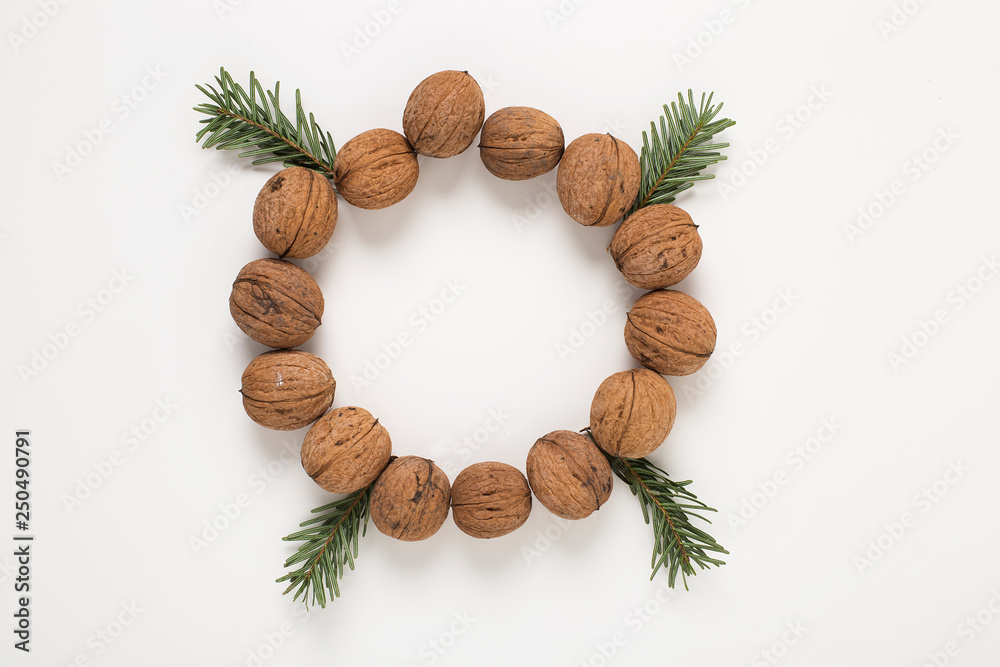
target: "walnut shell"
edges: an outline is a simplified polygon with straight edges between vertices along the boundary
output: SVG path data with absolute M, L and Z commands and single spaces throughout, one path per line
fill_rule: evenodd
M 406 541 L 418 541 L 430 537 L 442 526 L 447 517 L 450 504 L 451 488 L 447 475 L 430 460 L 414 456 L 405 456 L 392 461 L 374 483 L 371 496 L 371 519 L 379 531 L 391 537 Z
M 564 150 L 564 138 L 562 130 L 557 121 L 544 112 L 528 107 L 507 107 L 492 113 L 483 126 L 479 145 L 481 158 L 488 171 L 501 178 L 516 181 L 530 179 L 550 171 L 558 164 Z
M 333 401 L 336 383 L 326 363 L 315 355 L 299 350 L 275 350 L 258 355 L 246 368 L 242 376 L 243 405 L 248 415 L 260 425 L 277 430 L 294 430 L 310 424 L 328 410 Z
M 391 454 L 391 442 L 388 432 L 368 411 L 358 407 L 345 407 L 331 410 L 321 417 L 309 430 L 304 439 L 301 451 L 301 462 L 306 473 L 324 490 L 334 493 L 350 493 L 371 485 L 389 462 Z
M 465 71 L 447 70 L 433 74 L 420 82 L 410 95 L 404 110 L 402 123 L 405 135 L 417 153 L 431 157 L 442 158 L 452 157 L 463 152 L 470 146 L 483 125 L 485 108 L 483 92 L 474 78 Z
M 565 212 L 583 226 L 606 226 L 617 222 L 634 202 L 640 186 L 640 162 L 634 150 L 626 143 L 608 134 L 585 134 L 569 144 L 560 162 L 557 177 L 557 189 L 559 198 Z
M 506 535 L 521 526 L 528 518 L 531 508 L 531 491 L 524 475 L 514 467 L 501 462 L 484 462 L 470 465 L 459 473 L 452 487 L 451 500 L 453 520 L 464 533 L 477 538 L 492 538 Z
M 613 483 L 610 465 L 598 447 L 586 436 L 572 431 L 561 430 L 552 432 L 536 441 L 529 451 L 527 459 L 527 476 L 531 489 L 540 502 L 552 513 L 566 519 L 581 519 L 588 516 L 606 502 L 610 495 Z
M 625 330 L 626 346 L 633 357 L 645 366 L 661 374 L 679 376 L 693 374 L 705 364 L 715 348 L 717 333 L 714 321 L 707 309 L 698 301 L 685 293 L 675 290 L 659 290 L 645 293 L 637 299 L 628 314 Z
M 253 213 L 253 225 L 255 234 L 266 248 L 284 258 L 307 258 L 316 254 L 326 246 L 336 226 L 338 211 L 336 196 L 328 180 L 317 172 L 301 167 L 289 167 L 277 173 L 268 180 L 256 198 Z
M 232 317 L 241 330 L 256 342 L 275 348 L 291 348 L 302 344 L 310 338 L 321 323 L 321 318 L 324 311 L 324 299 L 319 286 L 307 271 L 289 262 L 271 258 L 252 261 L 241 269 L 233 285 L 229 303 Z
M 334 161 L 334 179 L 339 193 L 352 205 L 366 209 L 381 209 L 401 201 L 414 189 L 419 171 L 416 153 L 406 138 L 397 132 L 386 129 L 373 129 L 355 136 L 342 146 Z
M 591 432 L 598 446 L 610 455 L 626 458 L 641 458 L 656 450 L 671 431 L 676 415 L 676 399 L 671 386 L 661 375 L 647 369 L 634 369 L 616 373 L 605 379 L 596 392 L 591 406 L 590 419 Z
M 692 219 L 684 210 L 670 204 L 658 204 L 642 208 L 626 219 L 614 234 L 609 249 L 618 268 L 630 284 L 645 289 L 659 289 L 671 286 L 683 280 L 698 265 L 702 252 L 702 240 Z

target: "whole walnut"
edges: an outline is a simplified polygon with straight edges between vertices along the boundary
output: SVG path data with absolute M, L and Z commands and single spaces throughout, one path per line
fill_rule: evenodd
M 273 348 L 290 348 L 300 345 L 310 339 L 321 322 L 321 318 L 324 311 L 324 299 L 319 286 L 307 271 L 289 262 L 271 258 L 252 261 L 241 269 L 233 285 L 229 303 L 231 314 L 237 325 L 253 340 Z
M 315 355 L 299 350 L 275 350 L 258 355 L 246 368 L 242 376 L 242 387 L 243 405 L 248 415 L 257 423 L 268 428 L 280 430 L 294 430 L 312 423 L 328 410 L 333 401 L 336 383 L 326 363 Z
M 493 538 L 508 534 L 522 525 L 528 518 L 531 508 L 531 491 L 524 475 L 514 467 L 501 462 L 484 462 L 470 465 L 459 473 L 452 486 L 451 495 L 452 517 L 458 527 L 468 535 L 478 538 Z
M 659 447 L 671 430 L 676 416 L 676 399 L 670 384 L 658 373 L 645 369 L 634 369 L 613 374 L 602 382 L 594 396 L 590 414 L 590 429 L 596 443 L 608 454 L 624 458 L 640 458 L 649 454 Z
M 317 172 L 301 167 L 289 167 L 277 173 L 268 180 L 256 198 L 253 213 L 253 225 L 255 234 L 266 248 L 284 258 L 307 258 L 316 254 L 324 248 L 331 237 L 336 225 L 338 214 L 337 200 L 333 189 L 328 180 Z
M 660 204 L 643 207 L 625 220 L 613 236 L 609 249 L 618 268 L 629 283 L 644 289 L 658 289 L 671 286 L 681 281 L 697 266 L 702 254 L 702 240 L 692 219 L 684 210 L 669 204 Z
M 715 348 L 717 333 L 715 323 L 707 309 L 698 301 L 685 293 L 675 290 L 656 290 L 640 296 L 635 302 L 628 314 L 625 330 L 626 346 L 633 357 L 645 366 L 661 374 L 679 376 L 693 374 L 705 364 Z
M 307 432 L 301 450 L 301 462 L 306 473 L 324 490 L 334 493 L 350 493 L 371 485 L 389 462 L 391 454 L 391 442 L 388 432 L 369 412 L 359 407 L 345 407 L 331 410 L 321 417 Z
M 527 459 L 527 476 L 531 489 L 540 502 L 551 512 L 565 519 L 581 519 L 588 516 L 606 502 L 610 495 L 613 483 L 610 465 L 598 447 L 585 435 L 566 430 L 558 430 L 550 433 L 536 441 L 529 451 Z
M 391 537 L 406 541 L 416 541 L 426 539 L 435 533 L 445 522 L 449 511 L 451 488 L 447 475 L 430 460 L 414 456 L 406 456 L 393 460 L 375 481 L 371 496 L 371 519 L 379 531 Z
M 419 154 L 437 158 L 446 158 L 460 154 L 470 146 L 484 123 L 485 106 L 483 93 L 477 82 L 465 71 L 447 70 L 433 74 L 420 82 L 410 95 L 404 111 L 402 123 L 405 136 Z
M 486 120 L 483 126 L 479 145 L 482 162 L 491 173 L 503 179 L 516 181 L 530 179 L 545 173 L 556 167 L 564 151 L 564 137 L 560 125 L 549 115 L 531 107 L 506 107 L 495 112 Z
M 406 137 L 394 131 L 386 129 L 372 129 L 356 136 L 345 143 L 337 154 L 334 163 L 334 179 L 339 193 L 352 205 L 366 209 L 381 209 L 401 201 L 414 189 L 419 171 L 416 153 Z
M 580 224 L 587 226 L 608 226 L 619 220 L 634 202 L 640 186 L 640 162 L 633 149 L 626 143 L 608 134 L 585 134 L 569 144 L 560 162 L 557 177 L 557 190 L 560 201 L 566 213 Z

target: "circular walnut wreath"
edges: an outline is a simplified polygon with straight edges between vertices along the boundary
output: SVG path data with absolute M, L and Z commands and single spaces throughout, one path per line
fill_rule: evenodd
M 270 429 L 292 430 L 310 426 L 300 450 L 303 469 L 324 491 L 346 495 L 318 509 L 287 540 L 303 543 L 286 564 L 287 591 L 322 606 L 340 593 L 338 580 L 352 567 L 369 518 L 383 534 L 406 541 L 429 539 L 450 517 L 465 534 L 486 540 L 512 533 L 528 519 L 534 496 L 549 512 L 566 519 L 584 519 L 609 499 L 615 475 L 629 485 L 654 531 L 652 574 L 665 567 L 669 585 L 701 568 L 724 563 L 711 554 L 728 552 L 690 520 L 711 509 L 686 488 L 690 481 L 676 482 L 645 458 L 667 438 L 676 416 L 676 399 L 665 375 L 688 375 L 702 368 L 716 347 L 716 326 L 707 309 L 692 296 L 671 288 L 698 266 L 703 244 L 690 215 L 670 202 L 693 182 L 712 177 L 701 172 L 723 158 L 712 138 L 734 122 L 716 118 L 722 106 L 680 95 L 644 136 L 640 159 L 627 143 L 609 134 L 585 134 L 566 144 L 558 121 L 532 107 L 504 107 L 485 118 L 484 95 L 474 78 L 464 71 L 439 71 L 420 82 L 405 102 L 401 133 L 388 129 L 369 129 L 335 150 L 332 137 L 303 111 L 298 90 L 294 124 L 279 108 L 277 86 L 266 94 L 251 72 L 248 92 L 222 70 L 216 80 L 220 88 L 198 86 L 211 100 L 195 108 L 208 116 L 198 136 L 206 148 L 243 149 L 259 163 L 280 162 L 286 167 L 264 183 L 253 208 L 253 229 L 260 242 L 277 257 L 254 260 L 242 268 L 233 284 L 229 307 L 236 324 L 253 340 L 275 349 L 253 358 L 242 375 L 242 404 L 253 421 Z M 352 206 L 376 210 L 399 202 L 413 191 L 419 174 L 418 155 L 446 159 L 469 149 L 478 134 L 481 162 L 491 173 L 504 180 L 527 180 L 557 169 L 558 197 L 567 215 L 583 226 L 608 226 L 621 221 L 608 250 L 627 282 L 649 291 L 637 299 L 628 314 L 624 334 L 627 350 L 643 367 L 614 373 L 596 388 L 587 429 L 557 430 L 540 437 L 527 453 L 524 472 L 502 461 L 469 465 L 452 480 L 432 461 L 418 456 L 393 456 L 390 435 L 376 417 L 358 406 L 333 407 L 336 381 L 322 358 L 295 348 L 311 338 L 321 323 L 325 303 L 320 287 L 307 271 L 287 260 L 313 257 L 330 241 L 338 218 L 338 194 Z

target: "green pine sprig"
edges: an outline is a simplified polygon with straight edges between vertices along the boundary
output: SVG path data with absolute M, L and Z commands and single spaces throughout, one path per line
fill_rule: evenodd
M 238 157 L 254 158 L 253 165 L 281 162 L 285 166 L 299 166 L 314 170 L 332 180 L 336 150 L 331 134 L 323 132 L 312 113 L 306 114 L 302 107 L 300 90 L 295 91 L 295 124 L 281 110 L 279 103 L 280 82 L 275 84 L 273 92 L 264 90 L 254 73 L 250 72 L 249 92 L 236 83 L 225 69 L 221 68 L 216 80 L 220 90 L 211 85 L 195 86 L 212 101 L 194 107 L 195 111 L 209 116 L 199 122 L 205 125 L 196 135 L 196 143 L 204 139 L 203 148 L 214 147 L 221 150 L 244 150 Z
M 298 567 L 279 578 L 275 582 L 290 582 L 283 594 L 294 591 L 293 601 L 302 597 L 307 606 L 311 602 L 325 608 L 328 597 L 331 601 L 340 595 L 339 580 L 346 574 L 345 566 L 353 570 L 358 551 L 359 538 L 366 533 L 370 510 L 371 485 L 340 499 L 311 511 L 317 516 L 300 524 L 302 530 L 283 538 L 284 541 L 302 542 L 296 553 L 286 560 L 284 568 Z
M 689 88 L 687 101 L 679 92 L 677 102 L 663 106 L 664 114 L 659 117 L 659 131 L 655 122 L 650 123 L 650 137 L 643 131 L 643 145 L 640 156 L 641 184 L 636 199 L 625 217 L 648 205 L 672 203 L 678 194 L 691 187 L 695 181 L 714 178 L 714 174 L 701 174 L 702 170 L 727 158 L 718 151 L 728 147 L 729 143 L 712 143 L 713 137 L 736 123 L 729 119 L 716 119 L 724 104 L 711 105 L 713 94 L 702 94 L 700 105 L 696 107 L 693 93 Z

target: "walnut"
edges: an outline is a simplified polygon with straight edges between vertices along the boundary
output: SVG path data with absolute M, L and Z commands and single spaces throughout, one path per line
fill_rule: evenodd
M 256 198 L 253 213 L 253 225 L 255 234 L 266 248 L 284 258 L 307 258 L 316 254 L 325 247 L 335 229 L 338 213 L 337 200 L 333 189 L 328 180 L 317 172 L 301 167 L 289 167 L 279 172 L 269 179 Z
M 366 209 L 379 209 L 387 207 L 404 199 L 415 187 L 419 171 L 416 152 L 404 136 L 394 131 L 380 128 L 364 132 L 347 141 L 341 148 L 334 161 L 334 179 L 339 193 L 352 205 Z
M 588 516 L 606 502 L 610 495 L 613 481 L 610 465 L 600 450 L 588 437 L 572 431 L 561 430 L 552 432 L 535 442 L 527 456 L 527 476 L 531 489 L 540 502 L 555 515 L 568 519 L 581 519 Z
M 497 462 L 484 462 L 468 466 L 458 474 L 452 487 L 451 502 L 453 519 L 458 527 L 468 535 L 478 538 L 493 538 L 508 534 L 522 525 L 528 518 L 531 508 L 531 491 L 523 474 L 513 466 Z
M 495 112 L 485 121 L 480 139 L 480 156 L 487 169 L 496 176 L 508 180 L 526 180 L 548 172 L 558 164 L 564 150 L 564 137 L 560 125 L 549 115 L 531 107 L 506 107 Z
M 606 226 L 618 221 L 634 202 L 640 186 L 640 163 L 633 149 L 626 143 L 608 134 L 585 134 L 569 144 L 560 162 L 557 177 L 557 190 L 560 201 L 567 214 L 579 223 L 586 226 Z
M 324 308 L 324 298 L 318 285 L 307 271 L 291 263 L 276 259 L 259 259 L 249 263 L 241 269 L 233 285 L 229 303 L 231 314 L 237 325 L 253 340 L 267 346 L 277 348 L 290 348 L 300 345 L 309 339 L 320 324 Z
M 618 268 L 629 283 L 644 289 L 658 289 L 671 286 L 681 281 L 697 266 L 702 254 L 702 240 L 692 219 L 684 210 L 670 204 L 661 204 L 643 207 L 625 220 L 613 236 L 609 249 Z
M 649 454 L 659 447 L 671 430 L 676 416 L 676 399 L 670 384 L 658 373 L 645 369 L 634 369 L 613 374 L 602 382 L 594 396 L 590 414 L 590 428 L 595 441 L 606 452 L 612 455 L 625 458 L 640 458 Z
M 715 323 L 707 309 L 698 301 L 685 293 L 674 290 L 659 290 L 645 293 L 637 299 L 627 316 L 625 331 L 626 346 L 633 357 L 645 366 L 661 374 L 678 376 L 692 374 L 704 365 L 714 350 L 717 333 Z
M 371 518 L 379 531 L 391 537 L 406 541 L 416 541 L 426 539 L 435 533 L 445 522 L 449 511 L 451 488 L 447 475 L 430 460 L 414 456 L 406 456 L 393 460 L 375 481 L 371 496 Z
M 358 407 L 345 407 L 331 410 L 321 417 L 307 432 L 301 450 L 302 469 L 324 490 L 334 493 L 350 493 L 371 485 L 389 462 L 391 453 L 391 442 L 388 432 L 368 411 Z
M 315 355 L 299 350 L 274 350 L 260 355 L 250 362 L 242 376 L 243 405 L 248 415 L 260 425 L 277 430 L 293 430 L 304 427 L 319 418 L 332 404 L 336 383 L 326 363 Z
M 481 89 L 473 77 L 464 71 L 447 70 L 433 74 L 420 82 L 410 95 L 404 111 L 402 123 L 405 136 L 419 154 L 437 158 L 446 158 L 460 154 L 469 147 L 482 126 L 485 112 L 484 96 Z

